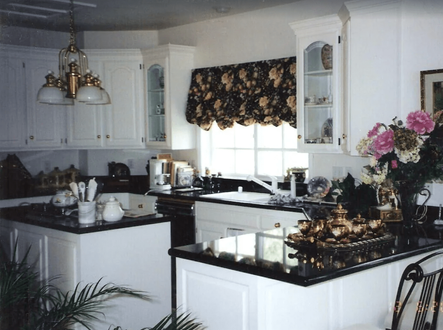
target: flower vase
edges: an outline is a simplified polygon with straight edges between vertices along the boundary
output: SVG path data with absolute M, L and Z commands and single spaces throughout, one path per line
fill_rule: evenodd
M 399 197 L 400 205 L 403 221 L 403 226 L 407 229 L 413 228 L 418 220 L 416 212 L 418 195 L 423 188 L 423 184 L 417 184 L 416 182 L 406 181 L 398 181 L 394 183 L 397 193 Z

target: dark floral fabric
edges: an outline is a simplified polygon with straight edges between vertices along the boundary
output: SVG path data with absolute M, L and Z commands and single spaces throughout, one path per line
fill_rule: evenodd
M 221 130 L 233 127 L 235 123 L 247 126 L 257 123 L 263 125 L 269 125 L 280 126 L 284 120 L 296 129 L 296 57 L 287 58 L 207 68 L 194 69 L 192 73 L 192 79 L 189 91 L 186 113 L 186 118 L 189 123 L 197 125 L 205 130 L 209 130 L 215 120 Z

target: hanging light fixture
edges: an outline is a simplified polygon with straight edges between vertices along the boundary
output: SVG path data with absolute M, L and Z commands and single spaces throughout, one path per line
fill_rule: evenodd
M 37 96 L 37 101 L 41 103 L 64 105 L 72 105 L 74 99 L 87 104 L 110 104 L 110 99 L 108 93 L 101 87 L 101 83 L 97 75 L 95 75 L 88 69 L 88 60 L 86 54 L 76 46 L 76 36 L 74 24 L 74 1 L 70 0 L 70 43 L 68 47 L 62 49 L 59 53 L 59 74 L 57 79 L 53 72 L 49 71 L 46 77 L 46 83 L 40 89 Z

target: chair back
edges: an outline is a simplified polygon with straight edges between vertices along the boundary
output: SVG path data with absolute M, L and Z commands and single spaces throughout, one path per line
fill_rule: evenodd
M 392 322 L 391 330 L 409 329 L 416 330 L 436 330 L 439 313 L 443 313 L 443 305 L 441 301 L 443 285 L 443 251 L 433 253 L 407 266 L 402 275 L 397 292 Z M 406 319 L 413 320 L 413 324 L 409 325 L 405 328 L 402 324 L 407 323 Z M 413 319 L 404 314 L 415 313 Z

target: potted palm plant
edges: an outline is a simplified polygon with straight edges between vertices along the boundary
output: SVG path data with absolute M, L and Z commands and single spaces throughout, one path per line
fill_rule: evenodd
M 82 289 L 78 284 L 74 290 L 66 293 L 51 285 L 39 282 L 39 274 L 32 269 L 27 263 L 27 257 L 29 253 L 29 249 L 22 260 L 15 261 L 15 249 L 13 256 L 9 259 L 0 243 L 0 330 L 68 330 L 75 324 L 81 324 L 87 329 L 92 330 L 91 321 L 96 320 L 103 314 L 101 310 L 107 301 L 117 296 L 125 295 L 140 299 L 151 300 L 144 292 L 113 284 L 102 284 L 101 279 L 94 283 L 87 284 Z M 166 330 L 203 330 L 203 326 L 188 314 L 171 313 L 162 319 L 154 327 L 143 329 Z M 125 329 L 118 326 L 114 330 Z

